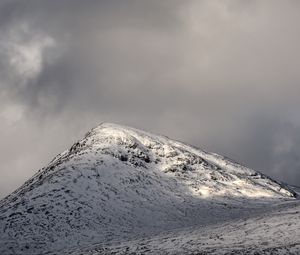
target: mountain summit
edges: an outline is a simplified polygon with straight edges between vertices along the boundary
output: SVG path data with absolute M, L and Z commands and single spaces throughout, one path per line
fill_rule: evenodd
M 0 254 L 39 254 L 78 246 L 127 240 L 140 236 L 152 235 L 164 231 L 204 224 L 213 223 L 258 211 L 275 203 L 295 199 L 296 193 L 288 187 L 260 173 L 240 165 L 222 156 L 204 151 L 160 135 L 156 135 L 128 127 L 108 123 L 104 123 L 94 128 L 68 150 L 61 153 L 17 190 L 0 202 Z

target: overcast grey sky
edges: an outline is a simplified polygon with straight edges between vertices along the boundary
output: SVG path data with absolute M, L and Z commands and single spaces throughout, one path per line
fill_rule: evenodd
M 0 0 L 0 161 L 0 197 L 7 195 L 63 150 L 67 148 L 87 131 L 100 122 L 115 122 L 158 133 L 228 156 L 244 164 L 285 182 L 300 186 L 300 48 L 300 1 L 277 1 L 157 0 L 109 0 L 103 1 L 83 0 Z

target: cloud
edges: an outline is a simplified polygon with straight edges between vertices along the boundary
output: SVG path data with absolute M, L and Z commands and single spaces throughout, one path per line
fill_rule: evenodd
M 75 0 L 33 1 L 1 0 L 0 5 L 0 114 L 3 124 L 0 128 L 2 140 L 1 154 L 2 168 L 0 174 L 12 180 L 23 181 L 63 148 L 79 137 L 87 129 L 102 121 L 117 122 L 164 134 L 239 160 L 276 178 L 300 185 L 298 152 L 300 147 L 297 137 L 300 123 L 298 114 L 299 104 L 299 93 L 300 29 L 299 4 L 294 1 L 183 1 L 177 0 L 155 1 L 79 1 Z M 15 183 L 0 191 L 4 194 L 16 187 Z M 12 153 L 15 147 L 21 148 Z

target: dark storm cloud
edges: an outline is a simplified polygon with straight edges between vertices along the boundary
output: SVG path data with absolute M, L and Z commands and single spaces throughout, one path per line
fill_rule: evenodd
M 126 1 L 81 1 L 77 0 L 27 1 L 2 1 L 0 3 L 0 108 L 2 145 L 0 151 L 3 164 L 1 175 L 10 181 L 3 183 L 2 193 L 10 191 L 61 150 L 65 148 L 92 126 L 103 121 L 117 122 L 164 134 L 231 157 L 274 177 L 295 184 L 300 184 L 299 167 L 299 157 L 300 143 L 298 134 L 300 129 L 299 106 L 300 16 L 300 5 L 295 1 L 183 1 L 179 0 L 151 1 L 130 0 Z

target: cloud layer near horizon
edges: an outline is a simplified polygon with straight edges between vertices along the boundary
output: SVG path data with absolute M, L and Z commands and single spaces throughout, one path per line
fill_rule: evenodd
M 0 0 L 0 101 L 1 135 L 0 157 L 2 165 L 0 173 L 0 197 L 12 191 L 41 167 L 97 123 L 105 121 L 120 123 L 163 134 L 230 157 L 275 178 L 300 186 L 300 85 L 300 50 L 300 3 L 293 1 L 198 1 L 165 0 L 87 1 L 71 0 L 33 1 Z

